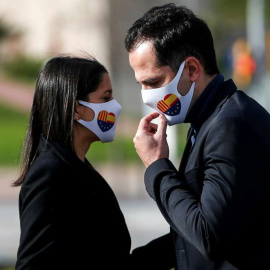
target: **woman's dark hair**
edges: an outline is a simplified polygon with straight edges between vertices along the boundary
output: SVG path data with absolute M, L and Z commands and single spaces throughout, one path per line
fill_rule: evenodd
M 75 100 L 81 100 L 88 101 L 88 94 L 95 91 L 100 83 L 104 73 L 108 73 L 105 67 L 96 60 L 90 56 L 86 58 L 67 56 L 58 56 L 49 60 L 41 71 L 37 80 L 27 133 L 25 138 L 22 156 L 22 167 L 20 175 L 18 179 L 14 181 L 13 186 L 20 186 L 23 182 L 26 175 L 31 165 L 35 160 L 38 154 L 38 147 L 42 135 L 47 141 L 59 142 L 63 144 L 68 148 L 73 149 L 73 130 L 75 107 Z
M 184 6 L 177 6 L 172 3 L 152 8 L 133 24 L 131 28 L 127 32 L 125 39 L 125 46 L 127 51 L 130 52 L 134 50 L 139 43 L 149 40 L 153 42 L 157 59 L 157 65 L 160 66 L 169 65 L 173 71 L 177 72 L 181 62 L 190 56 L 196 57 L 204 67 L 205 71 L 208 75 L 213 75 L 219 73 L 217 65 L 212 35 L 206 23 L 201 19 L 195 16 L 193 12 Z

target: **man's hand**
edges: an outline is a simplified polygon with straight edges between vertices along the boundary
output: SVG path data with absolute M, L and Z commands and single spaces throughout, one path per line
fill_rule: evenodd
M 142 118 L 139 124 L 137 131 L 133 140 L 136 150 L 142 161 L 147 168 L 150 164 L 157 160 L 161 158 L 169 158 L 169 151 L 168 144 L 166 138 L 166 134 L 167 122 L 165 116 L 161 114 L 159 115 L 156 111 Z M 150 122 L 158 116 L 158 125 Z

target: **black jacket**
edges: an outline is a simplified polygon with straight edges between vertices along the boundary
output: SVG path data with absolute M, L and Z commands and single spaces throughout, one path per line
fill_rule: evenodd
M 134 251 L 134 255 L 130 255 L 131 241 L 128 229 L 114 193 L 104 179 L 87 161 L 83 162 L 71 151 L 57 143 L 47 142 L 42 137 L 38 157 L 31 167 L 21 188 L 19 199 L 19 207 L 21 230 L 20 243 L 17 256 L 16 270 L 32 270 L 101 269 L 148 269 L 169 269 L 172 264 L 173 243 L 168 236 L 162 237 L 149 243 L 149 244 Z
M 156 202 L 171 227 L 171 232 L 175 239 L 175 249 L 177 260 L 176 270 L 205 270 L 218 269 L 222 270 L 245 269 L 270 269 L 270 222 L 268 216 L 270 205 L 270 178 L 269 174 L 270 140 L 270 114 L 258 104 L 258 103 L 236 88 L 233 82 L 230 80 L 223 83 L 210 107 L 212 108 L 207 117 L 200 127 L 194 146 L 190 146 L 190 131 L 187 141 L 187 145 L 178 171 L 168 159 L 159 159 L 147 168 L 145 175 L 145 182 L 148 193 Z

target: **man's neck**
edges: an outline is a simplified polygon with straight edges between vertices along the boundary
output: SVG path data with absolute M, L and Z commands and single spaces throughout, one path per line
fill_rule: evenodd
M 188 114 L 194 104 L 198 99 L 203 92 L 209 84 L 217 75 L 218 74 L 211 75 L 211 76 L 204 74 L 198 80 L 195 85 L 194 96 L 190 105 L 188 112 Z

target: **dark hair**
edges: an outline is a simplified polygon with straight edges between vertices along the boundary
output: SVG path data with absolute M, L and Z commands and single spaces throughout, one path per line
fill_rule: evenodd
M 75 103 L 76 100 L 81 100 L 88 101 L 88 94 L 95 91 L 100 83 L 104 73 L 108 73 L 105 67 L 96 60 L 90 56 L 83 58 L 67 56 L 58 56 L 49 60 L 41 71 L 37 80 L 27 133 L 25 138 L 22 156 L 22 167 L 20 175 L 18 179 L 14 181 L 13 186 L 18 186 L 22 184 L 27 173 L 31 165 L 35 160 L 39 152 L 38 145 L 42 135 L 46 140 L 54 142 L 60 142 L 70 149 L 73 149 L 73 137 L 72 139 L 73 130 Z
M 176 6 L 175 4 L 171 3 L 160 6 L 154 7 L 144 14 L 141 18 L 137 20 L 127 32 L 125 39 L 125 46 L 127 51 L 130 52 L 135 49 L 139 43 L 149 40 L 153 42 L 157 59 L 157 65 L 160 66 L 169 65 L 173 71 L 177 72 L 181 62 L 185 60 L 189 56 L 193 56 L 197 58 L 204 67 L 205 71 L 208 75 L 213 75 L 219 73 L 217 65 L 212 35 L 206 23 L 201 19 L 195 16 L 193 12 L 184 6 Z

